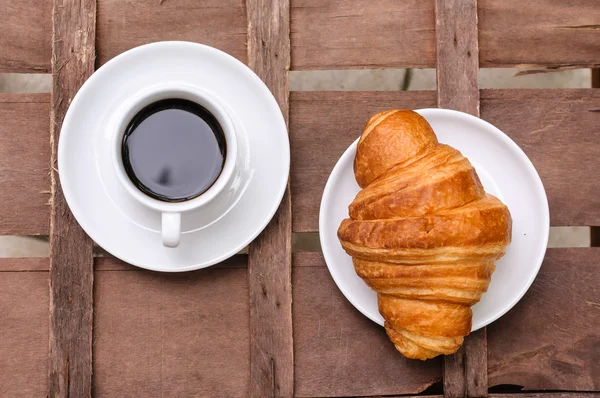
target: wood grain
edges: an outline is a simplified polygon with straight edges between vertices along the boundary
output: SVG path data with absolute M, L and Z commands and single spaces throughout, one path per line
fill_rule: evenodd
M 245 0 L 170 0 L 142 1 L 98 0 L 97 48 L 98 54 L 98 65 L 102 65 L 115 56 L 134 47 L 156 41 L 179 40 L 197 42 L 218 48 L 245 62 L 246 58 L 246 21 Z
M 48 272 L 49 268 L 49 258 L 42 258 L 44 257 L 37 258 L 0 258 L 0 272 L 33 272 L 37 271 Z
M 47 392 L 48 318 L 48 272 L 0 272 L 0 397 L 44 397 Z M 4 270 L 11 259 L 3 259 L 0 268 Z
M 600 298 L 598 264 L 600 248 L 578 248 L 574 249 L 548 249 L 547 256 L 535 281 L 521 301 L 508 313 L 488 327 L 489 371 L 490 385 L 509 384 L 523 386 L 525 390 L 549 390 L 598 391 L 600 387 Z
M 230 261 L 238 264 L 237 268 L 215 268 L 179 274 L 164 274 L 134 269 L 130 271 L 99 271 L 95 272 L 94 367 L 94 397 L 176 397 L 199 396 L 248 397 L 250 364 L 248 281 L 244 256 L 236 256 Z M 98 267 L 103 268 L 107 259 L 97 259 Z
M 436 6 L 437 90 L 437 101 L 440 108 L 454 109 L 479 117 L 479 57 L 477 11 L 477 0 L 436 0 Z M 484 328 L 466 337 L 463 345 L 456 354 L 444 357 L 444 395 L 449 398 L 470 397 L 487 397 L 487 361 L 486 332 Z
M 435 107 L 435 92 L 291 92 L 290 127 L 292 156 L 291 185 L 293 200 L 293 228 L 295 232 L 314 232 L 318 230 L 318 211 L 321 198 L 328 176 L 339 158 L 351 143 L 359 137 L 369 117 L 376 113 L 387 109 L 400 108 L 414 109 L 430 107 Z
M 53 11 L 53 36 L 52 63 L 53 83 L 51 103 L 51 177 L 52 181 L 50 235 L 50 320 L 49 339 L 50 343 L 49 362 L 49 397 L 91 397 L 92 367 L 93 245 L 91 240 L 77 224 L 65 201 L 56 168 L 58 139 L 63 120 L 70 102 L 83 83 L 94 72 L 96 0 L 55 0 Z
M 435 51 L 434 4 L 432 0 L 411 0 L 407 1 L 377 0 L 366 3 L 360 0 L 339 1 L 331 0 L 295 0 L 292 4 L 291 22 L 292 70 L 321 69 L 345 69 L 399 67 L 435 67 Z
M 51 53 L 51 40 L 52 0 L 27 0 L 13 1 L 7 0 L 0 2 L 0 73 L 46 73 L 50 71 Z
M 507 394 L 490 394 L 490 398 L 596 398 L 600 397 L 600 392 L 595 392 L 592 391 L 588 392 L 541 392 L 529 393 Z
M 518 0 L 478 0 L 480 55 L 480 63 L 482 67 L 517 67 L 538 65 L 555 67 L 566 66 L 592 67 L 600 65 L 600 9 L 596 0 L 578 0 L 566 2 L 554 0 L 540 0 L 525 2 Z
M 534 90 L 482 90 L 481 116 L 509 135 L 524 151 L 531 160 L 542 178 L 549 201 L 552 225 L 600 225 L 600 197 L 597 193 L 597 180 L 600 167 L 600 146 L 598 126 L 600 122 L 600 90 L 592 89 L 536 89 Z
M 294 390 L 292 326 L 291 243 L 291 204 L 289 183 L 282 201 L 274 217 L 266 228 L 249 247 L 248 256 L 248 269 L 250 304 L 250 397 L 292 397 Z M 283 0 L 278 2 L 262 0 L 247 0 L 248 40 L 248 64 L 266 84 L 273 94 L 281 109 L 287 124 L 288 119 L 289 99 L 288 73 L 290 62 L 289 0 Z
M 366 318 L 355 309 L 340 292 L 331 278 L 320 253 L 296 253 L 294 257 L 293 280 L 293 305 L 296 397 L 366 396 L 371 396 L 420 393 L 441 378 L 441 358 L 425 361 L 417 361 L 404 358 L 394 347 L 387 337 L 383 328 Z
M 477 0 L 462 1 L 458 0 L 436 0 L 437 76 L 438 107 L 457 110 L 479 116 L 479 68 L 478 59 L 479 49 L 478 45 L 477 6 Z
M 31 235 L 48 234 L 50 211 L 50 183 L 49 166 L 50 162 L 49 127 L 50 96 L 46 94 L 0 94 L 0 215 L 0 234 L 11 235 Z
M 292 3 L 292 70 L 322 69 L 348 69 L 394 67 L 435 67 L 436 63 L 434 0 L 410 1 L 376 0 L 367 5 L 359 0 L 345 1 L 297 0 Z M 595 0 L 579 0 L 566 3 L 554 0 L 540 0 L 524 3 L 518 0 L 481 0 L 477 3 L 479 19 L 480 62 L 482 67 L 548 66 L 553 67 L 596 67 L 600 65 L 597 55 L 600 50 L 600 10 Z

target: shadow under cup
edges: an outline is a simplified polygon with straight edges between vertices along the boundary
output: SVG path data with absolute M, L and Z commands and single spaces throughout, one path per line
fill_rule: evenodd
M 228 183 L 233 175 L 237 154 L 237 141 L 232 121 L 218 101 L 210 94 L 201 89 L 173 84 L 151 88 L 134 97 L 125 111 L 119 117 L 118 127 L 114 134 L 114 166 L 120 181 L 131 196 L 145 206 L 162 213 L 162 236 L 165 247 L 177 247 L 181 232 L 181 213 L 201 207 L 216 197 Z

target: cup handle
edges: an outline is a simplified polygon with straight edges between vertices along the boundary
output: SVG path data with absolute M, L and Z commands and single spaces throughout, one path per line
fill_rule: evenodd
M 181 230 L 181 213 L 163 212 L 162 215 L 162 237 L 163 245 L 167 247 L 173 248 L 178 246 L 180 242 Z

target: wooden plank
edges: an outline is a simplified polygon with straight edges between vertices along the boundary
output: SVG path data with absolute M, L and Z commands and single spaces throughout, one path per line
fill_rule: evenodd
M 366 3 L 360 0 L 339 1 L 331 0 L 295 0 L 292 4 L 291 21 L 292 69 L 296 70 L 319 69 L 343 69 L 401 67 L 435 67 L 434 0 L 412 0 L 408 1 L 378 0 Z
M 437 83 L 438 107 L 457 110 L 479 116 L 479 65 L 478 61 L 479 57 L 477 15 L 477 0 L 462 1 L 458 0 L 436 0 L 437 70 Z
M 291 246 L 291 202 L 288 185 L 282 201 L 276 214 L 267 227 L 249 247 L 248 256 L 248 267 L 250 307 L 250 397 L 292 397 L 294 390 L 292 325 Z M 247 0 L 248 40 L 248 64 L 270 89 L 278 103 L 287 122 L 288 118 L 289 100 L 288 71 L 290 64 L 289 0 L 283 0 L 278 2 L 262 0 Z
M 596 225 L 597 226 L 591 226 L 590 231 L 590 247 L 600 247 L 600 226 Z M 592 82 L 592 88 L 600 88 L 600 69 L 592 69 L 592 74 L 591 78 Z
M 398 67 L 436 67 L 434 0 L 408 1 L 379 0 L 371 2 L 367 6 L 360 0 L 343 1 L 297 0 L 292 3 L 292 70 L 321 69 L 344 69 Z M 553 0 L 538 0 L 524 4 L 519 0 L 479 0 L 477 4 L 479 19 L 480 62 L 482 67 L 522 67 L 527 66 L 574 67 L 599 67 L 600 63 L 597 55 L 600 51 L 600 10 L 596 0 L 579 0 L 567 3 Z
M 490 386 L 508 384 L 523 386 L 525 390 L 551 390 L 598 391 L 600 379 L 600 299 L 598 264 L 600 257 L 600 248 L 564 249 L 549 249 L 539 274 L 527 293 L 513 309 L 488 327 L 489 373 Z
M 11 1 L 7 0 L 0 3 L 0 73 L 46 73 L 50 71 L 51 51 L 51 24 L 52 0 L 29 0 Z
M 0 234 L 9 235 L 29 235 L 48 234 L 50 211 L 48 204 L 50 197 L 50 183 L 49 166 L 50 162 L 49 125 L 50 96 L 46 94 L 0 94 L 0 215 Z
M 242 61 L 246 62 L 246 21 L 245 0 L 161 0 L 140 2 L 115 0 L 98 0 L 97 48 L 98 52 L 98 65 L 103 64 L 115 56 L 127 50 L 140 45 L 158 41 L 173 40 L 193 41 L 212 46 L 227 52 Z
M 384 328 L 372 322 L 357 311 L 347 300 L 338 289 L 331 278 L 320 253 L 296 253 L 294 257 L 293 280 L 293 305 L 296 397 L 371 396 L 419 393 L 441 379 L 441 358 L 424 361 L 408 360 L 399 353 L 387 337 Z
M 33 272 L 38 271 L 47 272 L 49 269 L 49 258 L 43 258 L 0 258 L 0 272 Z
M 596 398 L 600 397 L 600 392 L 537 392 L 533 393 L 529 393 L 507 394 L 490 394 L 490 398 Z
M 359 137 L 369 117 L 378 112 L 388 109 L 400 108 L 413 109 L 435 107 L 435 92 L 398 91 L 400 92 L 291 92 L 290 128 L 292 153 L 291 182 L 293 201 L 293 229 L 297 232 L 314 232 L 318 230 L 318 214 L 322 193 L 330 173 L 339 158 L 351 143 Z
M 0 272 L 0 396 L 7 397 L 44 397 L 47 392 L 48 319 L 48 272 Z M 3 266 L 9 260 L 3 259 Z
M 144 271 L 101 271 L 95 273 L 94 367 L 94 397 L 209 396 L 248 397 L 250 364 L 248 281 L 243 256 L 237 256 L 232 261 L 239 263 L 237 268 L 212 268 L 188 273 L 168 274 Z M 99 267 L 106 259 L 98 259 Z
M 96 257 L 94 263 L 94 271 L 143 271 L 143 269 L 134 266 L 109 255 L 101 257 Z M 211 267 L 212 268 L 247 268 L 247 255 L 236 255 L 228 259 L 227 259 L 220 263 Z M 0 259 L 0 269 L 1 271 L 2 263 Z
M 94 72 L 96 5 L 95 0 L 55 0 L 53 11 L 53 37 L 52 62 L 53 84 L 51 102 L 51 177 L 52 181 L 50 235 L 50 309 L 49 397 L 66 397 L 70 396 L 85 397 L 91 396 L 92 372 L 93 243 L 79 226 L 70 211 L 64 198 L 57 171 L 57 151 L 59 134 L 66 111 L 73 97 L 84 82 Z
M 492 123 L 509 135 L 526 153 L 540 174 L 548 196 L 552 225 L 600 225 L 600 198 L 597 193 L 597 180 L 600 167 L 600 144 L 598 126 L 600 122 L 600 90 L 590 89 L 536 89 L 532 90 L 482 90 L 481 117 Z
M 436 0 L 437 91 L 438 107 L 453 109 L 479 116 L 479 56 L 477 14 L 477 0 Z M 487 397 L 487 363 L 486 332 L 484 328 L 466 337 L 463 345 L 456 354 L 444 357 L 444 395 L 449 398 L 468 397 Z
M 478 13 L 480 21 L 479 39 L 480 43 L 480 62 L 482 67 L 518 67 L 539 65 L 555 67 L 568 67 L 572 66 L 589 67 L 598 67 L 600 63 L 598 56 L 600 52 L 600 10 L 597 0 L 580 0 L 565 2 L 550 0 L 540 0 L 525 2 L 518 0 L 478 0 Z

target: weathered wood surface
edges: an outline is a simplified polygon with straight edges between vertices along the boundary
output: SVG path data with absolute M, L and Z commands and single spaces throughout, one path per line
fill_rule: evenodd
M 0 258 L 0 272 L 19 272 L 48 271 L 49 269 L 49 258 Z
M 98 0 L 97 48 L 98 54 L 98 65 L 103 64 L 115 56 L 131 48 L 156 41 L 175 40 L 193 41 L 218 48 L 245 62 L 246 58 L 246 33 L 247 35 L 245 1 L 241 0 L 165 0 L 143 1 Z
M 289 185 L 277 212 L 267 227 L 249 247 L 248 256 L 248 267 L 250 310 L 250 397 L 291 397 L 294 392 L 292 316 L 291 253 L 291 201 Z M 247 0 L 248 40 L 248 64 L 270 89 L 278 103 L 287 122 L 288 118 L 289 100 L 288 72 L 290 64 L 289 0 L 274 1 L 258 0 Z
M 505 394 L 489 394 L 490 398 L 596 398 L 600 397 L 600 392 L 545 392 L 541 392 L 529 393 Z
M 548 196 L 552 225 L 600 225 L 600 197 L 598 193 L 598 171 L 600 167 L 600 146 L 598 126 L 600 125 L 600 90 L 590 89 L 538 89 L 534 90 L 482 90 L 481 117 L 495 125 L 506 133 L 521 147 L 531 160 L 541 176 Z
M 383 328 L 366 318 L 351 305 L 335 285 L 320 253 L 295 253 L 294 257 L 293 280 L 293 305 L 296 397 L 371 396 L 419 393 L 441 379 L 441 358 L 425 361 L 408 360 L 398 353 L 387 337 Z
M 49 300 L 47 272 L 0 272 L 0 397 L 43 397 L 47 395 L 48 317 L 48 306 Z M 0 270 L 4 271 L 11 268 L 18 268 L 17 264 L 9 265 L 14 259 L 0 259 Z M 20 259 L 16 261 L 29 261 Z
M 51 24 L 52 0 L 21 0 L 17 1 L 4 0 L 0 2 L 0 73 L 30 73 L 34 72 L 47 74 L 50 70 L 51 56 L 51 38 L 52 28 Z
M 292 5 L 292 66 L 293 70 L 318 69 L 343 69 L 397 67 L 423 67 L 434 68 L 436 64 L 434 4 L 436 0 L 408 1 L 379 0 L 366 4 L 358 0 L 345 1 L 295 0 Z M 519 0 L 478 0 L 477 5 L 479 18 L 480 62 L 482 67 L 538 66 L 567 67 L 577 66 L 586 67 L 599 66 L 600 62 L 597 55 L 600 51 L 600 8 L 595 0 L 578 0 L 574 2 L 563 2 L 551 0 L 540 0 L 524 3 Z
M 600 256 L 600 248 L 578 248 L 573 249 L 549 249 L 545 260 L 535 281 L 521 301 L 508 313 L 488 327 L 489 373 L 489 385 L 510 384 L 522 386 L 526 390 L 600 391 L 600 288 L 600 274 L 597 269 Z
M 142 269 L 122 261 L 110 255 L 107 255 L 103 257 L 96 257 L 94 263 L 94 271 L 142 271 Z M 236 255 L 211 267 L 211 269 L 234 268 L 247 268 L 247 255 Z M 0 270 L 3 264 L 0 261 Z
M 435 92 L 291 92 L 290 122 L 291 145 L 292 153 L 291 182 L 293 201 L 293 229 L 297 232 L 313 232 L 318 230 L 318 214 L 321 197 L 328 177 L 336 162 L 351 143 L 359 137 L 369 117 L 376 113 L 387 109 L 400 108 L 414 109 L 430 107 L 436 107 Z
M 49 382 L 49 397 L 91 397 L 92 374 L 93 248 L 92 241 L 79 226 L 70 211 L 63 195 L 56 167 L 58 140 L 63 120 L 71 100 L 84 82 L 94 72 L 95 46 L 96 0 L 54 0 L 53 15 L 53 36 L 52 63 L 53 83 L 51 101 L 50 144 L 52 149 L 51 160 L 51 179 L 52 183 L 50 233 L 50 277 Z
M 434 0 L 399 2 L 391 0 L 378 0 L 366 6 L 359 0 L 345 1 L 296 0 L 291 4 L 293 69 L 341 69 L 395 67 L 435 67 L 435 37 Z M 478 0 L 481 67 L 521 66 L 525 65 L 561 67 L 575 66 L 588 67 L 600 65 L 597 55 L 600 50 L 600 13 L 595 0 L 580 0 L 568 3 L 545 0 L 524 3 L 518 0 Z M 125 2 L 114 0 L 98 0 L 98 41 L 99 65 L 131 47 L 159 40 L 190 40 L 214 46 L 230 53 L 241 60 L 246 61 L 245 41 L 246 37 L 244 2 L 240 0 L 214 1 L 167 0 L 152 2 Z M 29 0 L 16 2 L 3 1 L 0 15 L 0 72 L 49 72 L 51 58 L 51 0 L 43 0 L 42 4 Z
M 439 107 L 456 110 L 479 116 L 479 60 L 477 0 L 436 0 L 435 10 L 436 14 L 437 86 L 437 102 Z M 449 398 L 472 397 L 486 397 L 488 387 L 487 368 L 486 330 L 483 328 L 466 337 L 463 345 L 456 354 L 444 357 L 444 395 Z
M 49 125 L 50 96 L 46 94 L 0 94 L 0 234 L 9 235 L 29 235 L 48 234 L 50 211 L 49 201 L 50 197 L 50 183 L 49 166 L 50 162 Z
M 438 107 L 456 110 L 479 116 L 479 54 L 477 16 L 477 0 L 436 0 L 436 9 L 437 89 Z
M 230 268 L 212 267 L 206 270 L 177 274 L 162 274 L 138 269 L 107 271 L 110 262 L 114 267 L 119 260 L 100 258 L 95 261 L 99 271 L 95 272 L 94 367 L 94 397 L 206 396 L 247 397 L 249 393 L 250 360 L 248 282 L 245 256 L 236 256 L 229 260 Z
M 347 69 L 393 67 L 434 67 L 435 59 L 434 1 L 411 0 L 407 1 L 379 0 L 366 3 L 361 0 L 340 1 L 334 0 L 295 0 L 292 4 L 292 23 L 291 27 L 292 55 L 292 70 L 319 69 Z
M 480 55 L 480 63 L 482 67 L 508 67 L 534 65 L 561 67 L 577 66 L 588 67 L 600 65 L 600 9 L 597 0 L 580 0 L 564 2 L 553 0 L 540 0 L 524 2 L 517 0 L 478 0 Z

